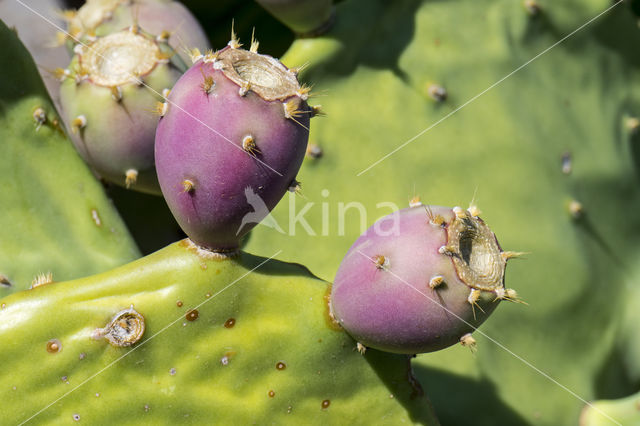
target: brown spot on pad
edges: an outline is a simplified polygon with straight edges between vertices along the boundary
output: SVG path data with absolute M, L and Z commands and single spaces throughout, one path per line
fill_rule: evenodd
M 52 353 L 57 353 L 61 351 L 62 347 L 61 342 L 56 339 L 52 339 L 47 342 L 46 348 L 47 352 Z

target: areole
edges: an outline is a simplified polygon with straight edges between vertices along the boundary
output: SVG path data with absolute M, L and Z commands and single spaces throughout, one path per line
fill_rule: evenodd
M 127 347 L 133 345 L 141 339 L 145 330 L 145 321 L 143 316 L 133 308 L 133 304 L 129 308 L 121 311 L 115 314 L 108 324 L 103 328 L 96 329 L 92 334 L 92 339 L 99 340 L 103 338 L 107 339 L 110 344 L 117 347 Z

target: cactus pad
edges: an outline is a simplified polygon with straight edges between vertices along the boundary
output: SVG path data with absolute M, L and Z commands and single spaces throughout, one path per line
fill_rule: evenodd
M 29 288 L 37 275 L 51 273 L 54 281 L 76 278 L 109 269 L 139 257 L 139 253 L 121 220 L 103 193 L 101 188 L 65 136 L 60 120 L 47 95 L 32 59 L 13 33 L 2 24 L 0 28 L 0 39 L 4 52 L 0 60 L 4 75 L 0 82 L 0 197 L 2 204 L 0 235 L 0 272 L 4 285 L 0 285 L 0 297 L 14 291 Z
M 38 424 L 73 422 L 74 418 L 92 424 L 134 423 L 163 424 L 169 422 L 243 424 L 267 422 L 300 424 L 321 423 L 403 423 L 438 424 L 411 373 L 407 357 L 369 350 L 364 356 L 357 352 L 355 342 L 328 320 L 327 284 L 311 276 L 303 267 L 241 253 L 239 257 L 223 260 L 209 256 L 185 239 L 147 257 L 110 272 L 80 280 L 47 285 L 2 299 L 0 307 L 0 339 L 3 343 L 0 396 L 11 409 L 3 412 L 3 422 L 15 423 L 32 418 Z

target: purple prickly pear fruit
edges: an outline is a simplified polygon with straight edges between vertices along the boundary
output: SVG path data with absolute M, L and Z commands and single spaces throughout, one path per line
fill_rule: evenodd
M 506 261 L 519 253 L 502 251 L 494 234 L 478 216 L 479 212 L 474 206 L 468 209 L 427 206 L 416 203 L 412 207 L 398 211 L 378 221 L 354 243 L 340 265 L 331 291 L 331 309 L 333 317 L 362 345 L 391 352 L 412 354 L 440 350 L 456 343 L 472 347 L 475 341 L 470 335 L 493 311 L 500 300 L 519 301 L 516 292 L 503 286 Z
M 180 70 L 170 61 L 174 51 L 164 42 L 134 27 L 130 29 L 99 38 L 87 46 L 78 45 L 70 67 L 61 73 L 63 81 L 60 92 L 64 120 L 70 131 L 71 139 L 81 155 L 103 179 L 143 192 L 159 194 L 160 190 L 155 173 L 154 154 L 155 128 L 166 104 L 159 102 L 181 75 Z
M 296 74 L 272 57 L 256 53 L 257 43 L 253 42 L 250 51 L 242 49 L 234 36 L 228 46 L 217 52 L 195 57 L 195 63 L 180 79 L 173 88 L 168 99 L 168 111 L 161 119 L 157 129 L 155 151 L 157 174 L 164 197 L 181 227 L 195 243 L 210 250 L 221 252 L 236 249 L 242 236 L 263 219 L 282 197 L 293 182 L 305 155 L 308 137 L 308 127 L 312 110 L 306 103 L 309 90 L 298 83 Z

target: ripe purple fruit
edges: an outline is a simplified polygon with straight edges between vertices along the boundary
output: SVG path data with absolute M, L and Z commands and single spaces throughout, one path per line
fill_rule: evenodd
M 362 345 L 390 352 L 414 354 L 439 350 L 459 342 L 466 346 L 475 343 L 469 334 L 483 322 L 503 299 L 518 301 L 516 291 L 504 287 L 505 262 L 518 254 L 502 251 L 494 234 L 478 216 L 479 211 L 473 207 L 468 209 L 426 206 L 417 203 L 412 207 L 401 210 L 380 220 L 355 242 L 340 265 L 331 293 L 331 311 L 335 319 Z
M 301 166 L 307 146 L 309 120 L 312 113 L 306 102 L 309 90 L 298 83 L 296 74 L 272 57 L 256 53 L 257 43 L 253 42 L 250 51 L 242 49 L 234 36 L 228 46 L 221 50 L 203 55 L 195 54 L 195 63 L 176 83 L 168 99 L 168 111 L 160 121 L 156 135 L 155 157 L 158 177 L 163 194 L 177 221 L 190 238 L 201 247 L 220 252 L 236 249 L 242 236 L 266 216 L 287 191 Z

